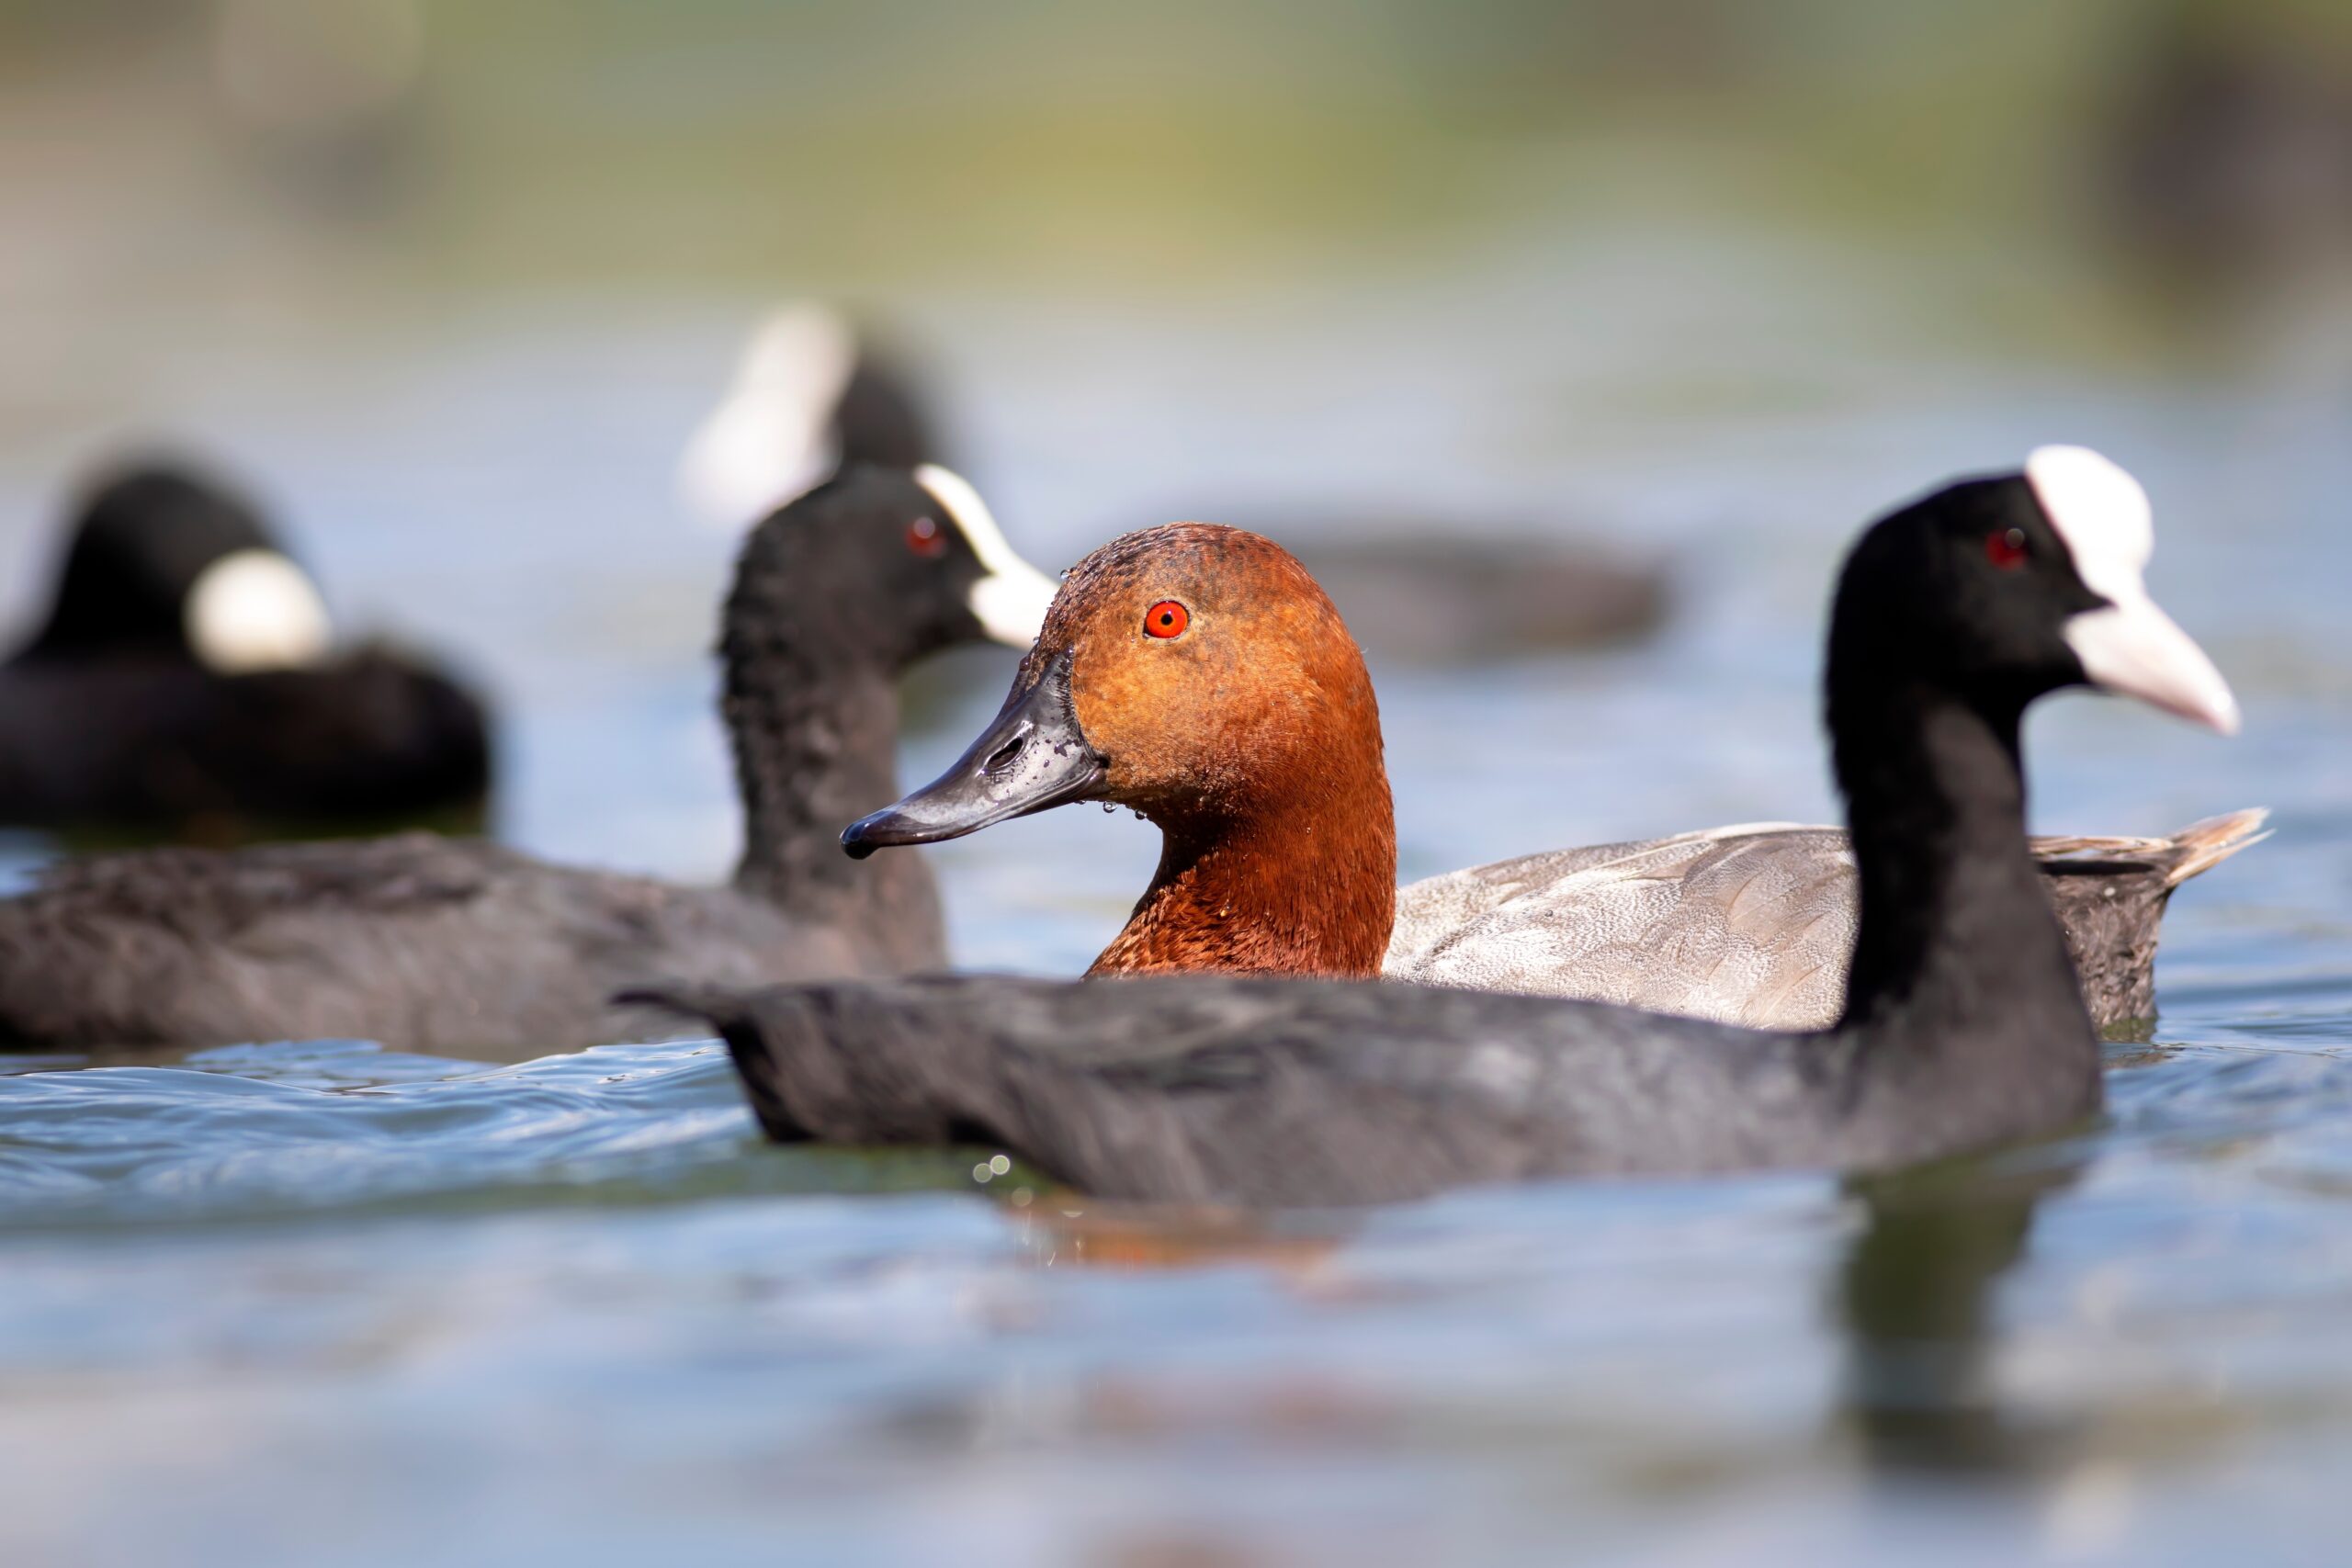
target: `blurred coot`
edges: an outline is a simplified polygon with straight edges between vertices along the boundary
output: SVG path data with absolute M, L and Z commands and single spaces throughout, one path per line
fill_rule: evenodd
M 1378 518 L 1353 538 L 1333 541 L 1320 519 L 1288 527 L 1283 518 L 1245 515 L 1233 521 L 1270 537 L 1297 540 L 1296 555 L 1324 588 L 1374 664 L 1454 665 L 1490 662 L 1541 652 L 1599 649 L 1635 642 L 1657 631 L 1669 612 L 1671 578 L 1665 561 L 1548 536 L 1532 522 L 1519 531 L 1483 518 L 1466 528 L 1458 520 Z
M 491 746 L 483 705 L 447 673 L 414 657 L 377 644 L 338 651 L 320 592 L 281 548 L 249 502 L 217 479 L 179 461 L 142 459 L 108 469 L 91 490 L 73 527 L 45 618 L 29 640 L 0 668 L 0 823 L 68 831 L 216 840 L 480 815 L 492 784 Z
M 679 468 L 679 489 L 695 513 L 716 529 L 744 530 L 852 463 L 909 468 L 939 459 L 936 428 L 911 380 L 871 338 L 830 307 L 805 301 L 778 308 L 761 321 L 746 343 L 730 387 L 688 443 Z
M 1318 579 L 1374 661 L 1436 665 L 1487 661 L 1542 651 L 1612 646 L 1645 637 L 1662 626 L 1670 606 L 1670 574 L 1664 560 L 1564 538 L 1546 520 L 1529 519 L 1521 526 L 1452 513 L 1442 508 L 1355 520 L 1345 536 L 1335 536 L 1334 515 L 1295 509 L 1288 516 L 1227 513 L 1209 495 L 1185 502 L 1186 514 L 1242 525 L 1283 542 Z M 839 463 L 944 461 L 927 400 L 909 365 L 825 305 L 799 302 L 775 310 L 754 328 L 729 390 L 692 437 L 680 466 L 680 488 L 689 506 L 713 526 L 741 528 L 824 479 Z

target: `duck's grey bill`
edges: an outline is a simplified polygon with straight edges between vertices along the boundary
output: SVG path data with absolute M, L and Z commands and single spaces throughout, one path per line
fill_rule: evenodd
M 878 848 L 936 842 L 961 837 L 1006 820 L 1071 802 L 1099 798 L 1105 775 L 1104 761 L 1089 745 L 1077 721 L 1069 693 L 1069 658 L 1066 652 L 1050 662 L 1026 691 L 1017 687 L 989 728 L 937 779 L 892 806 L 858 820 L 842 833 L 842 846 L 853 858 L 863 859 Z

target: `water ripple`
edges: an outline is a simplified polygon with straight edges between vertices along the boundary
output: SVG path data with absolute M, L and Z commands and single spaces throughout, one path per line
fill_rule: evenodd
M 99 1067 L 0 1077 L 0 1226 L 243 1218 L 344 1207 L 375 1209 L 525 1201 L 628 1202 L 753 1190 L 855 1190 L 968 1180 L 968 1161 L 916 1156 L 773 1149 L 758 1137 L 722 1047 L 709 1041 L 607 1047 L 496 1068 L 387 1052 L 345 1041 L 200 1052 L 181 1065 Z

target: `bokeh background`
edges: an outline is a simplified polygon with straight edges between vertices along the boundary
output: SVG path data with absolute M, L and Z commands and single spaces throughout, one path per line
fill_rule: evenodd
M 1116 531 L 1176 513 L 1347 529 L 1367 516 L 1489 519 L 1677 551 L 1701 618 L 1715 584 L 1742 585 L 1724 613 L 1812 616 L 1842 536 L 1871 511 L 1955 469 L 2007 462 L 2039 439 L 2104 440 L 2167 491 L 2167 553 L 2245 530 L 2302 481 L 2252 450 L 2306 416 L 2335 436 L 2352 332 L 2352 21 L 2327 3 L 1800 4 L 1122 6 L 428 4 L 422 0 L 17 1 L 2 7 L 0 564 L 19 611 L 39 586 L 70 489 L 100 455 L 158 442 L 214 457 L 262 493 L 351 622 L 453 649 L 506 699 L 503 829 L 528 847 L 662 870 L 719 870 L 734 831 L 701 653 L 732 542 L 688 525 L 673 483 L 676 456 L 762 312 L 797 296 L 848 304 L 925 371 L 956 457 L 1049 570 Z M 2182 424 L 2208 444 L 2173 476 Z
M 1408 875 L 1550 844 L 1833 811 L 1814 723 L 1818 616 L 1839 548 L 1864 518 L 1922 487 L 2057 439 L 2097 444 L 2145 479 L 2159 511 L 2154 589 L 2239 685 L 2250 733 L 2230 747 L 2119 705 L 2067 699 L 2034 721 L 2037 818 L 2051 828 L 2150 832 L 2245 804 L 2277 807 L 2279 837 L 2185 893 L 2167 930 L 2162 1045 L 2117 1060 L 2115 1126 L 1897 1194 L 1795 1180 L 1492 1194 L 1250 1240 L 1237 1256 L 1114 1239 L 967 1195 L 812 1196 L 903 1178 L 759 1148 L 717 1058 L 654 1050 L 490 1073 L 328 1045 L 18 1079 L 0 1143 L 0 1540 L 14 1561 L 601 1561 L 960 1560 L 1152 1565 L 1385 1560 L 2327 1562 L 2352 1429 L 2352 11 L 2336 0 L 1657 0 L 956 5 L 950 0 L 0 0 L 0 621 L 30 613 L 74 484 L 127 442 L 209 455 L 266 499 L 345 620 L 448 652 L 501 704 L 500 834 L 546 854 L 692 877 L 723 874 L 736 834 L 707 649 L 734 541 L 688 520 L 675 465 L 754 322 L 780 299 L 843 301 L 923 369 L 954 448 L 1021 548 L 1052 570 L 1118 530 L 1174 516 L 1295 518 L 1302 536 L 1461 520 L 1669 558 L 1674 617 L 1642 648 L 1450 669 L 1378 667 Z M 1156 852 L 1136 822 L 1061 811 L 937 851 L 963 962 L 1069 974 L 1114 931 Z M 931 685 L 907 744 L 910 779 L 957 752 L 1010 674 L 1006 656 L 976 651 Z

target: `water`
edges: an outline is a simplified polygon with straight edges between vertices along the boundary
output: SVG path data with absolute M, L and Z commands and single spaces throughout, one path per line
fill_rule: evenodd
M 1628 285 L 1630 243 L 1540 237 L 1456 276 L 1156 315 L 1084 300 L 937 296 L 914 317 L 945 366 L 971 467 L 1023 547 L 1056 568 L 1121 526 L 1236 505 L 1448 502 L 1674 550 L 1682 613 L 1653 647 L 1470 671 L 1378 671 L 1408 875 L 1536 847 L 1744 819 L 1832 815 L 1814 720 L 1818 612 L 1838 548 L 1865 514 L 1951 470 L 2008 463 L 2036 440 L 2088 440 L 2141 471 L 2160 506 L 2154 591 L 2238 683 L 2248 733 L 2229 744 L 2114 702 L 2051 703 L 2030 734 L 2039 825 L 2156 832 L 2224 808 L 2271 805 L 2278 836 L 2184 892 L 2166 927 L 2157 1042 L 2113 1049 L 2107 1122 L 2052 1142 L 1865 1187 L 1807 1175 L 1695 1183 L 1566 1183 L 1243 1225 L 1083 1205 L 954 1156 L 850 1154 L 764 1146 L 709 1043 L 613 1048 L 510 1066 L 396 1055 L 356 1042 L 246 1046 L 129 1066 L 26 1060 L 0 1094 L 0 1561 L 28 1562 L 956 1562 L 969 1563 L 2324 1562 L 2342 1537 L 2352 1425 L 2352 639 L 2341 615 L 2352 464 L 2340 394 L 2097 368 L 1947 341 L 1889 303 L 1896 280 L 1799 250 L 1656 242 L 1669 274 Z M 244 353 L 193 426 L 268 478 L 345 612 L 466 650 L 507 704 L 505 836 L 541 852 L 695 876 L 723 870 L 734 835 L 704 651 L 729 546 L 673 520 L 667 470 L 753 300 L 613 309 L 597 300 Z M 1134 820 L 1064 810 L 937 851 L 958 954 L 970 964 L 1070 974 L 1114 931 L 1155 850 Z M 921 778 L 956 752 L 1000 696 L 1010 661 L 975 653 L 933 682 L 905 766 Z M 14 458 L 0 476 L 21 560 L 55 475 Z M 363 352 L 374 374 L 322 400 L 322 378 Z

